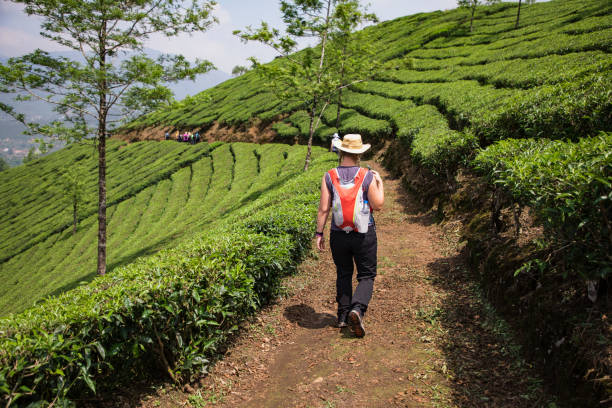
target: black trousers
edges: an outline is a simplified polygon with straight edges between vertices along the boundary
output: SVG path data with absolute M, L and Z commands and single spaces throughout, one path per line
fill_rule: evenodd
M 337 287 L 338 316 L 341 317 L 354 308 L 360 308 L 363 317 L 367 309 L 368 304 L 372 296 L 374 280 L 377 272 L 377 239 L 375 226 L 371 225 L 365 234 L 354 232 L 347 233 L 343 231 L 330 231 L 330 245 L 333 259 L 337 269 L 336 289 Z M 352 279 L 354 268 L 356 264 L 358 284 L 353 294 L 352 287 Z

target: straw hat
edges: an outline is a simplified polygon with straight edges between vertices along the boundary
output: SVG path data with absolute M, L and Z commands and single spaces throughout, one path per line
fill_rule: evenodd
M 371 146 L 370 144 L 363 144 L 362 139 L 360 134 L 346 134 L 342 140 L 338 139 L 332 141 L 333 146 L 340 150 L 350 153 L 357 154 L 363 153 L 368 150 Z

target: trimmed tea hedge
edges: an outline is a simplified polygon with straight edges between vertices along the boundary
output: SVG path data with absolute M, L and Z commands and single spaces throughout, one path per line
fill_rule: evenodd
M 330 154 L 314 160 L 310 170 L 290 180 L 274 194 L 266 195 L 234 214 L 220 227 L 174 249 L 164 251 L 121 268 L 86 285 L 53 298 L 18 315 L 12 315 L 0 321 L 0 394 L 6 405 L 25 405 L 35 401 L 40 404 L 63 401 L 86 392 L 95 392 L 101 383 L 108 388 L 124 380 L 132 381 L 142 373 L 165 372 L 177 381 L 205 372 L 218 347 L 245 317 L 277 294 L 280 277 L 294 270 L 307 251 L 313 234 L 320 174 L 334 164 L 334 156 Z
M 604 278 L 612 274 L 612 263 L 609 257 L 612 251 L 612 133 L 604 133 L 592 138 L 584 138 L 576 143 L 543 139 L 520 139 L 500 141 L 480 153 L 474 161 L 474 166 L 488 176 L 492 183 L 501 187 L 517 202 L 532 208 L 545 228 L 547 240 L 557 248 L 562 248 L 568 265 L 567 269 L 576 272 L 586 279 Z

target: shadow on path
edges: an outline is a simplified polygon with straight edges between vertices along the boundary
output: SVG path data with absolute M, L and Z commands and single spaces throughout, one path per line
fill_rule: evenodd
M 318 329 L 335 326 L 336 318 L 334 315 L 327 313 L 318 313 L 310 306 L 303 304 L 299 304 L 286 307 L 283 314 L 285 318 L 294 323 L 296 323 L 301 327 L 312 329 Z
M 427 312 L 426 321 L 442 329 L 437 341 L 445 357 L 448 370 L 454 377 L 450 383 L 453 401 L 461 407 L 533 407 L 548 406 L 549 397 L 544 390 L 537 375 L 521 357 L 520 348 L 513 340 L 507 327 L 481 299 L 476 283 L 471 273 L 465 266 L 462 254 L 438 259 L 428 264 L 431 284 L 442 292 L 441 303 Z

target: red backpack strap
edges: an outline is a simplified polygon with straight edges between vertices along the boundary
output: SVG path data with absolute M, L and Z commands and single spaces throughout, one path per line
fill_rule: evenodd
M 367 174 L 368 170 L 364 168 L 360 168 L 356 174 L 353 181 L 355 186 L 362 186 L 363 183 Z M 340 188 L 340 181 L 339 174 L 336 168 L 331 168 L 327 173 L 329 174 L 331 182 L 336 188 L 336 189 Z
M 339 183 L 339 176 L 336 168 L 332 168 L 327 172 L 330 177 L 330 179 L 333 185 L 334 184 Z
M 355 185 L 357 185 L 362 186 L 368 171 L 366 168 L 360 168 L 357 173 L 354 180 Z

